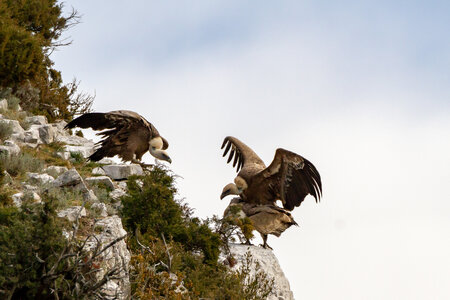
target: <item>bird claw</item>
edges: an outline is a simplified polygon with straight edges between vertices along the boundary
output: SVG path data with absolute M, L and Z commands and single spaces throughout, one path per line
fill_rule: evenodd
M 260 244 L 259 246 L 265 249 L 269 249 L 272 250 L 274 249 L 267 244 Z
M 155 166 L 152 164 L 146 164 L 138 160 L 134 159 L 131 161 L 136 164 L 139 164 L 143 169 L 152 168 Z

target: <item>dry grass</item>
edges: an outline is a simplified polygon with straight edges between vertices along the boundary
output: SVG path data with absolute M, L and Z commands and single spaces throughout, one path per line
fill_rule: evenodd
M 8 137 L 12 134 L 13 130 L 11 124 L 4 122 L 0 122 L 0 141 L 4 141 L 4 140 L 8 139 Z
M 44 163 L 48 165 L 59 166 L 64 166 L 69 168 L 72 165 L 67 161 L 57 156 L 56 153 L 65 147 L 63 143 L 54 142 L 46 145 L 44 144 L 40 145 L 36 149 L 30 148 L 22 148 L 23 152 L 28 154 L 40 160 L 46 162 Z
M 0 169 L 6 170 L 12 177 L 21 177 L 27 172 L 38 172 L 42 170 L 45 164 L 40 159 L 36 158 L 31 155 L 27 153 L 22 153 L 18 155 L 11 155 L 9 156 L 5 154 L 0 154 Z

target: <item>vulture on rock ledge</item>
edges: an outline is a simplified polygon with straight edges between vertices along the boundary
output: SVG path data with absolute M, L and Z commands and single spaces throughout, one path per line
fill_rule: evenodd
M 72 128 L 76 127 L 85 128 L 91 128 L 95 130 L 106 130 L 97 134 L 103 137 L 101 141 L 97 143 L 100 147 L 88 158 L 93 161 L 98 161 L 105 157 L 111 157 L 118 155 L 123 161 L 129 161 L 143 165 L 141 161 L 143 155 L 148 151 L 153 156 L 158 159 L 167 161 L 171 164 L 171 160 L 166 150 L 168 147 L 168 142 L 162 137 L 154 126 L 143 117 L 135 112 L 124 110 L 119 110 L 106 113 L 86 113 L 68 123 L 64 128 Z
M 267 167 L 254 151 L 238 139 L 233 137 L 226 137 L 222 145 L 222 150 L 225 146 L 223 157 L 230 151 L 229 157 L 227 162 L 230 163 L 234 155 L 233 167 L 237 167 L 238 174 L 233 183 L 231 183 L 225 186 L 221 195 L 221 199 L 228 195 L 239 195 L 244 202 L 263 205 L 275 205 L 277 200 L 281 200 L 284 208 L 290 211 L 301 204 L 305 197 L 309 194 L 313 196 L 318 203 L 322 193 L 322 187 L 320 175 L 314 165 L 306 159 L 299 155 L 284 149 L 278 148 L 271 164 Z

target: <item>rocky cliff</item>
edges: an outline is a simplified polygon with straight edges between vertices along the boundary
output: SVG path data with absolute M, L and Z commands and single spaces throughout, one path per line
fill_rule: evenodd
M 97 266 L 95 276 L 90 279 L 96 284 L 101 285 L 101 293 L 104 297 L 112 299 L 130 299 L 129 267 L 130 263 L 130 253 L 125 242 L 127 234 L 117 213 L 121 205 L 119 198 L 127 193 L 126 179 L 131 175 L 143 175 L 143 170 L 139 165 L 129 164 L 117 164 L 107 159 L 93 165 L 84 164 L 84 158 L 93 153 L 94 145 L 93 141 L 71 134 L 64 128 L 66 121 L 50 123 L 42 116 L 32 116 L 24 112 L 7 110 L 7 104 L 4 99 L 0 104 L 0 155 L 11 159 L 22 154 L 41 156 L 45 158 L 46 163 L 26 172 L 21 176 L 12 176 L 5 171 L 1 184 L 10 191 L 13 205 L 20 208 L 26 200 L 40 205 L 42 195 L 52 189 L 62 189 L 74 193 L 72 198 L 60 200 L 61 204 L 57 213 L 58 217 L 64 219 L 73 224 L 71 229 L 63 232 L 67 239 L 75 238 L 84 242 L 84 249 L 90 253 L 90 259 L 94 259 Z M 274 294 L 267 299 L 294 299 L 288 283 L 273 252 L 259 247 L 232 244 L 230 249 L 237 262 L 233 269 L 240 269 L 246 253 L 250 253 L 253 258 L 274 282 Z

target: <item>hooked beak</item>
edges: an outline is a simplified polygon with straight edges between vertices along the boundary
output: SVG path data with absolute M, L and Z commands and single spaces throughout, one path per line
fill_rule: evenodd
M 220 197 L 221 200 L 227 196 L 228 194 L 229 196 L 229 191 L 226 191 L 222 193 Z
M 172 162 L 172 161 L 170 157 L 166 160 L 171 164 Z

